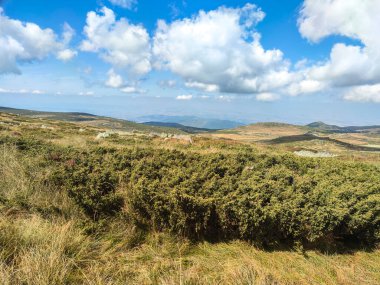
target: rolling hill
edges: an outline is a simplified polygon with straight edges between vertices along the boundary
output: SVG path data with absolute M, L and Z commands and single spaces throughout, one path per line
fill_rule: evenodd
M 243 123 L 227 120 L 216 119 L 208 118 L 202 118 L 194 116 L 177 116 L 155 115 L 145 116 L 138 118 L 138 121 L 143 122 L 147 122 L 151 121 L 156 122 L 171 123 L 175 123 L 190 127 L 199 128 L 211 129 L 215 130 L 222 129 L 231 129 L 245 125 Z
M 76 112 L 53 112 L 37 111 L 21 109 L 10 108 L 4 107 L 0 107 L 0 112 L 24 116 L 32 118 L 46 119 L 53 120 L 79 123 L 85 125 L 94 127 L 98 127 L 123 131 L 131 132 L 135 131 L 140 132 L 147 133 L 151 132 L 158 133 L 185 134 L 186 132 L 179 128 L 164 126 L 155 126 L 137 123 L 131 121 L 90 114 L 86 113 Z

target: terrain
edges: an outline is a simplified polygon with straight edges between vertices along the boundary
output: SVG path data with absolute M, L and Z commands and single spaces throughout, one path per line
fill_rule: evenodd
M 188 133 L 179 126 L 151 126 L 79 113 L 35 113 L 31 111 L 2 109 L 0 116 L 0 277 L 2 284 L 268 284 L 380 284 L 380 253 L 378 246 L 380 239 L 380 155 L 376 147 L 380 137 L 377 126 L 344 131 L 319 125 L 298 126 L 275 123 L 262 123 L 226 130 Z M 301 150 L 316 153 L 324 151 L 337 156 L 318 158 L 301 157 L 293 153 Z
M 342 159 L 364 161 L 378 164 L 380 157 L 380 126 L 368 126 L 340 127 L 317 122 L 304 126 L 293 125 L 280 123 L 258 123 L 228 130 L 221 130 L 208 134 L 203 134 L 204 137 L 225 140 L 231 140 L 246 143 L 253 143 L 259 147 L 261 146 L 266 149 L 270 148 L 276 151 L 283 151 L 306 155 L 315 156 L 327 154 L 331 156 L 338 156 Z
M 221 129 L 226 129 L 238 127 L 244 125 L 243 123 L 234 121 L 217 119 L 201 118 L 194 116 L 176 116 L 154 115 L 149 116 L 145 116 L 138 118 L 140 122 L 147 122 L 149 121 L 165 123 L 175 123 L 191 127 L 216 130 Z

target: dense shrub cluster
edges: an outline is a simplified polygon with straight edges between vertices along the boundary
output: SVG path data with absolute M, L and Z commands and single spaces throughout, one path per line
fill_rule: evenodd
M 85 213 L 97 219 L 118 212 L 123 204 L 122 193 L 130 210 L 130 214 L 139 225 L 144 225 L 156 230 L 166 230 L 196 240 L 205 239 L 214 241 L 236 239 L 248 240 L 264 246 L 298 243 L 317 247 L 325 244 L 352 243 L 359 245 L 376 245 L 380 240 L 380 177 L 378 167 L 363 164 L 342 162 L 335 159 L 313 159 L 299 158 L 292 155 L 272 155 L 259 153 L 248 147 L 239 147 L 234 152 L 204 154 L 157 149 L 127 149 L 121 150 L 97 148 L 81 152 L 74 150 L 62 154 L 58 160 L 52 159 L 51 153 L 58 151 L 46 149 L 46 159 L 56 166 L 56 170 L 52 175 L 51 180 L 65 188 Z

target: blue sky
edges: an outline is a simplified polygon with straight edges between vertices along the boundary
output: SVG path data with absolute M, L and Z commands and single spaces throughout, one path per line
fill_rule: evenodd
M 302 124 L 318 120 L 344 125 L 361 124 L 380 124 L 380 35 L 375 26 L 379 26 L 380 1 L 364 0 L 332 0 L 278 1 L 274 0 L 246 1 L 209 1 L 85 0 L 81 1 L 1 0 L 0 29 L 0 106 L 57 111 L 82 111 L 134 120 L 141 116 L 157 114 L 172 115 L 193 115 L 212 118 L 230 119 L 244 122 L 279 121 Z

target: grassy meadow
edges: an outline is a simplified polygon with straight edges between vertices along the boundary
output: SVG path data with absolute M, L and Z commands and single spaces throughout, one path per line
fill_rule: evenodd
M 19 116 L 0 113 L 0 284 L 250 284 L 259 285 L 380 284 L 380 182 L 378 153 L 342 152 L 340 157 L 324 159 L 297 157 L 283 147 L 195 136 L 189 141 L 185 135 L 163 136 L 149 133 L 157 129 L 112 132 L 102 139 L 97 136 L 107 130 L 99 125 L 67 122 Z

